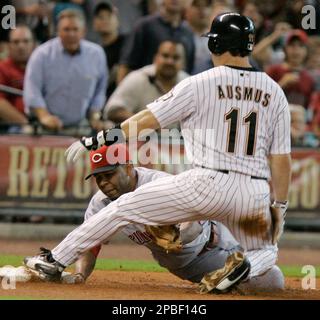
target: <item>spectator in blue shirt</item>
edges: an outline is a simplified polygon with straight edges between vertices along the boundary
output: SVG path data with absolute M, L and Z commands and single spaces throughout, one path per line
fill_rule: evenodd
M 85 27 L 85 20 L 80 11 L 72 9 L 66 9 L 59 14 L 57 37 L 48 41 L 37 48 L 33 53 L 27 65 L 24 86 L 24 99 L 26 110 L 36 116 L 43 127 L 51 131 L 61 131 L 70 127 L 88 124 L 95 130 L 103 129 L 103 124 L 100 118 L 102 109 L 104 105 L 107 79 L 106 57 L 102 48 L 98 45 L 83 39 Z

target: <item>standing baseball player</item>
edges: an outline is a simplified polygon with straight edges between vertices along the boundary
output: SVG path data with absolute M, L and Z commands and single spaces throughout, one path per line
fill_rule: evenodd
M 195 167 L 178 175 L 161 178 L 141 186 L 134 191 L 123 195 L 93 216 L 72 232 L 56 247 L 46 255 L 39 256 L 35 268 L 50 279 L 59 278 L 63 269 L 77 260 L 80 254 L 108 240 L 118 230 L 132 223 L 148 225 L 168 225 L 187 221 L 216 220 L 224 223 L 246 251 L 246 255 L 236 251 L 228 257 L 224 267 L 205 275 L 201 282 L 203 291 L 225 291 L 244 279 L 260 275 L 269 270 L 277 258 L 277 242 L 282 232 L 284 217 L 288 204 L 287 199 L 291 173 L 290 138 L 290 118 L 287 100 L 279 85 L 265 74 L 251 67 L 249 57 L 254 45 L 254 26 L 251 20 L 237 13 L 227 13 L 215 17 L 207 37 L 215 68 L 188 78 L 180 83 L 168 94 L 148 105 L 147 109 L 135 115 L 121 124 L 121 130 L 116 128 L 99 132 L 96 137 L 84 138 L 70 146 L 67 152 L 67 160 L 76 160 L 84 151 L 98 148 L 104 144 L 112 145 L 119 136 L 119 130 L 124 139 L 135 138 L 143 130 L 161 128 L 180 120 L 187 155 Z M 274 201 L 270 209 L 270 191 L 268 180 L 271 176 Z M 136 126 L 139 132 L 128 134 L 130 126 Z
M 213 221 L 201 221 L 197 222 L 188 222 L 177 225 L 154 227 L 132 224 L 125 227 L 121 230 L 126 236 L 137 244 L 146 246 L 161 266 L 166 268 L 172 273 L 181 278 L 192 282 L 199 283 L 205 274 L 223 267 L 228 256 L 235 251 L 241 249 L 238 243 L 223 224 Z M 117 152 L 124 156 L 121 162 L 110 165 L 107 155 L 108 147 L 104 146 L 97 150 L 90 153 L 91 173 L 86 179 L 94 176 L 99 190 L 92 198 L 85 213 L 85 221 L 123 194 L 134 190 L 147 183 L 170 175 L 164 172 L 133 166 L 130 160 L 128 149 L 125 144 L 117 144 Z M 93 271 L 101 245 L 87 251 L 76 261 L 74 274 L 66 274 L 61 276 L 61 282 L 71 284 L 84 283 Z M 274 266 L 264 275 L 252 278 L 246 283 L 240 285 L 240 289 L 245 292 L 252 291 L 272 291 L 284 288 L 284 278 L 278 266 Z M 32 261 L 30 258 L 27 264 L 32 265 Z

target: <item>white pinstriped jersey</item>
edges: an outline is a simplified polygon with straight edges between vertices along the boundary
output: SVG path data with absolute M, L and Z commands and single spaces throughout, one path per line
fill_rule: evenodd
M 195 221 L 213 220 L 225 225 L 244 249 L 251 265 L 250 278 L 263 274 L 275 264 L 277 257 L 277 246 L 272 245 L 272 221 L 270 213 L 270 188 L 267 182 L 253 177 L 271 177 L 267 161 L 268 154 L 290 154 L 290 118 L 287 100 L 283 92 L 277 84 L 264 73 L 249 69 L 220 66 L 186 79 L 179 83 L 173 90 L 147 106 L 155 116 L 162 128 L 179 120 L 184 136 L 186 153 L 195 168 L 173 176 L 169 175 L 142 185 L 133 192 L 127 193 L 100 210 L 67 236 L 52 252 L 53 257 L 63 265 L 68 265 L 76 261 L 80 253 L 106 241 L 119 230 L 131 230 L 133 224 L 139 228 L 143 225 L 164 225 Z M 192 247 L 190 242 L 190 251 L 184 251 L 193 260 L 192 251 L 197 252 L 201 245 Z M 187 261 L 177 259 L 175 263 L 170 260 L 165 262 L 176 266 Z M 205 241 L 200 235 L 193 241 Z M 211 169 L 229 170 L 228 173 Z
M 185 143 L 186 155 L 194 166 L 203 166 L 208 168 L 234 171 L 248 175 L 269 178 L 270 174 L 267 159 L 268 154 L 283 154 L 290 153 L 290 117 L 287 99 L 279 85 L 270 78 L 266 73 L 257 71 L 253 69 L 220 66 L 183 80 L 167 94 L 147 106 L 163 128 L 173 122 L 180 121 Z
M 148 235 L 143 225 L 137 224 L 131 224 L 120 230 L 133 241 L 141 245 L 151 242 L 151 239 Z M 112 202 L 100 189 L 92 198 L 89 204 L 85 213 L 84 220 L 88 220 L 91 216 L 95 214 L 108 205 Z M 153 170 L 141 167 L 136 167 L 135 169 L 138 177 L 137 184 L 137 188 L 151 181 L 165 177 L 169 175 L 168 173 L 160 171 Z
M 84 219 L 86 220 L 88 219 L 93 215 L 106 206 L 111 203 L 111 200 L 100 190 L 96 192 L 96 193 L 92 198 L 89 204 L 85 213 Z M 161 171 L 153 170 L 141 167 L 135 167 L 138 179 L 137 182 L 137 188 L 151 181 L 153 181 L 169 175 L 168 173 Z
M 168 255 L 163 249 L 154 244 L 149 236 L 146 232 L 144 225 L 140 224 L 130 224 L 120 230 L 130 239 L 140 245 L 144 245 L 150 249 L 154 257 L 159 263 L 162 266 L 171 269 L 181 268 L 185 266 L 195 259 L 202 250 L 210 238 L 211 232 L 211 222 L 209 221 L 192 222 L 201 225 L 203 231 L 199 234 L 191 235 L 192 241 L 187 243 L 183 244 L 183 250 L 172 255 Z M 92 198 L 85 213 L 85 220 L 98 213 L 102 209 L 112 202 L 100 189 Z M 140 167 L 135 167 L 138 177 L 137 188 L 151 181 L 170 176 L 168 173 L 163 172 Z M 229 231 L 220 223 L 216 223 L 218 238 L 218 242 L 214 243 L 221 248 L 229 250 L 238 245 L 237 241 L 233 237 Z

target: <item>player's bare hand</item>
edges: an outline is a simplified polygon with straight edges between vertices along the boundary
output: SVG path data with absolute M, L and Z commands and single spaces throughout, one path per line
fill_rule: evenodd
M 85 283 L 85 279 L 83 275 L 80 273 L 76 273 L 78 274 L 72 274 L 62 275 L 61 279 L 61 283 L 66 284 L 81 284 Z
M 47 115 L 45 115 L 40 118 L 40 123 L 46 128 L 50 130 L 57 130 L 62 129 L 63 125 L 62 121 L 57 117 L 53 115 L 49 114 Z
M 87 149 L 81 141 L 80 139 L 69 146 L 65 153 L 65 156 L 68 163 L 75 162 L 86 152 L 87 152 Z
M 275 245 L 280 239 L 283 233 L 285 222 L 286 208 L 287 210 L 286 206 L 282 206 L 278 207 L 273 204 L 270 208 L 272 221 L 272 244 Z

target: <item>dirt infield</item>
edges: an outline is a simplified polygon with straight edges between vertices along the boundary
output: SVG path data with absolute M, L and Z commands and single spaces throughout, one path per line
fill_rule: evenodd
M 171 300 L 175 299 L 192 300 L 243 299 L 320 299 L 320 290 L 310 290 L 306 291 L 301 289 L 301 280 L 292 278 L 286 279 L 286 290 L 280 293 L 248 295 L 244 296 L 237 293 L 225 295 L 200 295 L 197 291 L 197 286 L 186 281 L 181 280 L 174 276 L 168 273 L 145 272 L 103 271 L 95 271 L 86 284 L 82 285 L 66 285 L 47 283 L 16 283 L 16 290 L 4 290 L 0 289 L 0 296 L 11 296 L 28 298 L 49 299 L 99 299 L 122 300 L 138 299 L 141 300 Z M 320 280 L 318 278 L 317 287 L 320 288 Z
M 112 244 L 103 246 L 98 258 L 144 260 L 153 260 L 151 253 L 146 247 L 133 244 Z M 296 249 L 292 248 L 280 248 L 279 253 L 279 258 L 278 263 L 281 265 L 314 265 L 320 266 L 320 250 L 305 248 L 300 248 Z M 21 255 L 23 256 L 36 254 L 41 246 L 51 249 L 55 247 L 59 242 L 57 241 L 35 241 L 13 240 L 6 240 L 0 239 L 0 254 L 13 255 Z
M 142 299 L 146 300 L 161 299 L 169 300 L 176 299 L 194 300 L 235 299 L 320 299 L 320 278 L 317 279 L 317 290 L 302 290 L 301 285 L 301 279 L 295 278 L 286 278 L 286 288 L 285 292 L 268 294 L 259 294 L 243 296 L 239 294 L 227 295 L 200 295 L 197 291 L 197 286 L 187 281 L 183 281 L 168 273 L 111 271 L 100 271 L 96 269 L 85 285 L 66 285 L 47 283 L 17 283 L 15 290 L 4 290 L 0 288 L 0 296 L 11 296 L 29 298 L 52 299 L 113 299 L 117 300 L 132 299 Z M 118 244 L 104 246 L 99 257 L 103 258 L 118 259 L 153 260 L 150 253 L 144 246 L 130 245 L 122 245 Z M 298 249 L 280 249 L 279 256 L 279 264 L 286 265 L 320 265 L 320 255 L 319 250 L 313 250 L 306 248 Z M 14 241 L 10 241 L 0 240 L 0 254 L 7 254 L 28 255 L 37 253 L 40 245 L 50 248 L 54 247 L 58 242 Z

